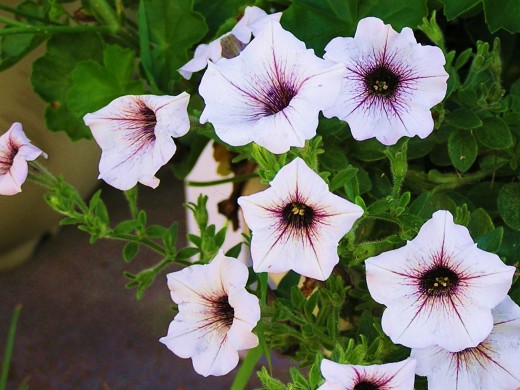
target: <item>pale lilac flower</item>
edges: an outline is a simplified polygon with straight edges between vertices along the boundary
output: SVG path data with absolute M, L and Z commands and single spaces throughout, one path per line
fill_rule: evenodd
M 437 211 L 421 228 L 416 238 L 409 242 L 404 247 L 384 253 L 366 260 L 366 268 L 368 289 L 374 300 L 387 306 L 382 317 L 382 329 L 395 343 L 399 343 L 411 348 L 423 348 L 437 345 L 452 352 L 457 352 L 469 347 L 474 347 L 484 340 L 490 333 L 493 325 L 491 310 L 504 299 L 511 285 L 515 268 L 504 264 L 497 255 L 478 249 L 466 228 L 453 222 L 453 216 L 447 211 Z
M 159 181 L 155 176 L 156 172 L 171 159 L 177 149 L 172 137 L 179 137 L 185 135 L 189 129 L 189 120 L 187 110 L 189 95 L 184 92 L 177 96 L 131 95 L 119 97 L 103 108 L 93 113 L 84 116 L 85 125 L 89 126 L 96 141 L 102 149 L 102 153 L 99 168 L 100 173 L 99 177 L 115 188 L 126 190 L 132 188 L 138 182 L 153 188 L 158 187 Z
M 219 138 L 230 145 L 237 146 L 248 144 L 253 141 L 274 153 L 285 153 L 292 146 L 303 147 L 306 140 L 315 136 L 318 123 L 319 111 L 331 105 L 339 93 L 344 66 L 318 58 L 311 49 L 306 49 L 305 44 L 281 27 L 279 23 L 270 20 L 268 24 L 252 42 L 236 58 L 220 60 L 217 64 L 210 63 L 200 83 L 199 92 L 204 99 L 206 105 L 200 119 L 202 123 L 208 122 L 212 123 Z
M 411 354 L 417 361 L 416 374 L 428 377 L 428 390 L 443 390 L 447 389 L 460 390 L 514 390 L 520 388 L 520 307 L 507 296 L 501 303 L 492 310 L 494 325 L 490 335 L 478 346 L 453 353 L 438 347 L 432 347 L 424 349 L 413 349 Z
M 324 58 L 344 64 L 346 70 L 340 95 L 335 104 L 323 112 L 326 117 L 337 117 L 348 122 L 353 136 L 357 141 L 375 137 L 384 145 L 393 145 L 401 136 L 426 138 L 433 130 L 434 123 L 429 109 L 443 100 L 446 92 L 448 75 L 444 69 L 445 59 L 439 47 L 418 45 L 411 28 L 404 28 L 399 34 L 376 17 L 368 17 L 359 22 L 354 38 L 335 37 L 326 47 Z
M 410 358 L 400 362 L 366 366 L 356 365 L 341 364 L 325 359 L 321 361 L 321 372 L 326 381 L 318 390 L 360 390 L 364 389 L 371 390 L 413 390 L 414 386 L 416 361 Z
M 363 213 L 362 208 L 342 198 L 331 193 L 323 179 L 308 167 L 302 159 L 297 158 L 279 171 L 267 190 L 252 195 L 239 197 L 238 202 L 242 209 L 245 221 L 253 233 L 251 245 L 251 255 L 255 272 L 266 272 L 279 273 L 291 270 L 308 277 L 321 280 L 326 280 L 339 260 L 337 249 L 339 241 L 352 227 L 354 223 Z
M 207 44 L 198 45 L 194 54 L 194 58 L 184 65 L 177 71 L 186 79 L 190 79 L 193 73 L 197 72 L 205 68 L 209 60 L 216 62 L 223 58 L 230 58 L 236 55 L 226 53 L 226 45 L 230 42 L 236 45 L 240 52 L 251 40 L 251 35 L 256 36 L 267 24 L 269 19 L 279 22 L 283 13 L 267 14 L 264 10 L 255 6 L 245 7 L 244 14 L 231 31 Z
M 21 186 L 26 180 L 28 173 L 28 166 L 27 161 L 31 161 L 42 155 L 47 156 L 40 149 L 32 145 L 23 131 L 21 124 L 16 122 L 10 128 L 7 132 L 0 136 L 0 195 L 12 195 L 21 192 Z
M 169 349 L 181 358 L 192 358 L 195 371 L 203 376 L 214 375 L 225 375 L 238 365 L 239 358 L 238 351 L 252 348 L 258 345 L 258 337 L 251 332 L 261 317 L 258 298 L 246 291 L 245 287 L 248 277 L 248 268 L 239 261 L 220 254 L 208 265 L 193 265 L 182 270 L 168 274 L 168 283 L 173 301 L 177 303 L 179 312 L 170 324 L 167 336 L 160 339 Z

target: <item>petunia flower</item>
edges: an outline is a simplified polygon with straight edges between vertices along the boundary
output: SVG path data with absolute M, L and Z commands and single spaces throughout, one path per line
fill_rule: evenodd
M 342 364 L 336 363 L 327 359 L 323 359 L 321 363 L 321 370 L 322 374 L 326 380 L 317 390 L 360 390 L 364 389 L 377 390 L 413 390 L 414 386 L 416 361 L 409 358 L 400 362 L 366 366 Z
M 138 182 L 153 188 L 158 187 L 159 181 L 155 176 L 156 172 L 171 159 L 177 149 L 172 137 L 184 136 L 189 131 L 189 120 L 187 110 L 189 95 L 184 92 L 177 96 L 131 95 L 119 97 L 103 108 L 93 113 L 85 114 L 84 119 L 85 124 L 89 126 L 96 141 L 102 149 L 102 153 L 99 165 L 99 177 L 115 188 L 126 190 L 132 188 Z
M 168 283 L 173 301 L 177 303 L 179 312 L 170 324 L 167 336 L 160 339 L 169 349 L 181 358 L 192 358 L 195 371 L 203 376 L 214 375 L 225 375 L 238 365 L 239 358 L 238 351 L 252 348 L 258 345 L 258 337 L 251 332 L 261 317 L 258 298 L 246 291 L 245 287 L 248 277 L 248 269 L 242 262 L 219 253 L 211 263 L 206 265 L 193 265 L 182 270 L 168 274 Z
M 12 195 L 21 192 L 21 186 L 26 180 L 28 173 L 28 166 L 27 161 L 31 161 L 42 155 L 47 157 L 43 151 L 32 145 L 23 131 L 21 124 L 16 122 L 10 128 L 7 132 L 0 136 L 0 195 Z
M 465 349 L 459 352 L 450 352 L 438 347 L 432 347 L 424 349 L 413 349 L 411 354 L 417 361 L 416 374 L 428 377 L 428 390 L 443 390 L 447 389 L 464 390 L 490 389 L 495 390 L 514 390 L 520 388 L 520 307 L 513 302 L 511 298 L 507 297 L 493 309 L 494 324 L 491 334 L 481 343 L 475 347 Z
M 344 64 L 345 70 L 341 94 L 333 106 L 323 112 L 326 117 L 337 117 L 348 122 L 353 136 L 357 140 L 363 140 L 374 137 L 385 145 L 394 145 L 401 136 L 426 138 L 433 130 L 434 123 L 429 109 L 442 101 L 446 92 L 448 75 L 444 68 L 445 58 L 439 47 L 418 45 L 411 29 L 404 27 L 399 34 L 375 16 L 360 20 L 354 38 L 336 37 L 326 46 L 324 58 L 336 62 Z
M 255 272 L 266 272 L 279 273 L 291 270 L 308 277 L 321 280 L 326 280 L 339 260 L 337 249 L 339 241 L 352 227 L 354 223 L 363 213 L 362 208 L 342 198 L 331 193 L 323 179 L 306 165 L 302 159 L 297 158 L 281 169 L 271 183 L 271 187 L 261 192 L 252 195 L 239 197 L 238 202 L 242 209 L 245 221 L 253 233 L 251 245 L 251 255 Z
M 368 289 L 374 300 L 387 306 L 382 317 L 382 329 L 395 343 L 399 343 L 411 348 L 424 348 L 437 345 L 451 352 L 456 352 L 471 347 L 475 347 L 490 334 L 493 324 L 491 310 L 504 299 L 511 285 L 515 268 L 504 264 L 498 256 L 484 251 L 476 247 L 467 229 L 453 222 L 453 216 L 447 211 L 437 211 L 421 228 L 416 238 L 409 242 L 404 247 L 384 253 L 366 260 L 366 268 Z
M 284 153 L 292 146 L 303 147 L 306 140 L 315 136 L 318 123 L 319 111 L 331 105 L 339 93 L 344 66 L 318 58 L 311 49 L 306 49 L 305 44 L 281 27 L 279 23 L 270 20 L 268 24 L 236 58 L 220 60 L 217 64 L 210 63 L 200 83 L 199 92 L 206 104 L 200 119 L 201 123 L 211 122 L 220 140 L 234 146 L 244 145 L 253 141 L 274 153 Z
M 267 14 L 264 10 L 255 6 L 245 7 L 244 14 L 231 31 L 214 40 L 208 44 L 199 44 L 195 50 L 193 59 L 181 67 L 178 71 L 184 78 L 189 80 L 193 73 L 197 72 L 205 68 L 209 60 L 216 62 L 223 58 L 231 58 L 237 55 L 251 40 L 251 35 L 256 36 L 267 24 L 269 19 L 279 22 L 283 13 Z M 232 50 L 232 54 L 226 50 L 230 43 L 236 46 L 236 50 Z

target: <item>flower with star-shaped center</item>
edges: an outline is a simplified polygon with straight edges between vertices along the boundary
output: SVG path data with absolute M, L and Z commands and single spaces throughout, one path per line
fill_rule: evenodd
M 206 104 L 200 119 L 202 123 L 211 122 L 219 139 L 231 145 L 238 146 L 254 142 L 266 148 L 273 153 L 283 153 L 288 151 L 291 146 L 303 147 L 306 140 L 315 136 L 318 124 L 319 112 L 333 103 L 339 93 L 344 67 L 319 58 L 299 40 L 271 19 L 268 24 L 236 58 L 220 60 L 216 65 L 210 62 L 199 86 L 199 92 Z
M 177 96 L 133 95 L 119 97 L 102 109 L 84 116 L 85 125 L 89 126 L 96 141 L 102 149 L 102 153 L 99 165 L 99 177 L 115 188 L 126 190 L 132 188 L 138 182 L 156 189 L 160 181 L 154 176 L 159 169 L 169 161 L 176 151 L 176 146 L 172 137 L 179 137 L 185 135 L 189 129 L 189 119 L 187 111 L 189 95 L 184 92 Z
M 195 50 L 194 57 L 187 63 L 177 70 L 184 78 L 189 80 L 194 72 L 198 72 L 206 67 L 209 59 L 214 63 L 218 61 L 222 58 L 232 58 L 239 54 L 251 40 L 251 35 L 255 36 L 267 25 L 269 18 L 279 22 L 282 15 L 280 12 L 272 14 L 268 14 L 260 8 L 255 6 L 245 7 L 244 14 L 231 31 L 212 41 L 208 44 L 199 44 Z
M 21 124 L 16 122 L 10 128 L 7 132 L 0 136 L 0 195 L 13 195 L 21 192 L 21 186 L 25 181 L 28 175 L 28 166 L 27 161 L 31 161 L 42 155 L 47 156 L 40 149 L 31 144 L 23 131 Z
M 456 352 L 450 352 L 438 347 L 431 347 L 423 349 L 413 349 L 410 356 L 417 360 L 416 374 L 428 377 L 428 390 L 443 390 L 447 389 L 462 390 L 514 390 L 520 388 L 520 307 L 508 296 L 492 310 L 494 325 L 490 334 L 485 340 L 475 347 Z
M 247 196 L 242 196 L 238 200 L 248 227 L 252 230 L 251 255 L 255 272 L 264 272 L 279 273 L 291 270 L 308 277 L 321 280 L 326 280 L 339 260 L 337 249 L 339 241 L 352 227 L 354 223 L 364 213 L 362 208 L 330 192 L 327 185 L 321 177 L 307 166 L 302 159 L 297 158 L 281 169 L 270 183 L 271 187 L 261 192 Z
M 337 117 L 348 122 L 353 136 L 357 140 L 363 140 L 374 137 L 385 145 L 395 144 L 402 136 L 426 138 L 433 130 L 434 126 L 430 108 L 442 101 L 446 93 L 448 75 L 444 68 L 445 58 L 439 47 L 418 45 L 411 29 L 405 27 L 399 34 L 375 16 L 360 20 L 354 38 L 335 37 L 326 47 L 324 58 L 336 62 L 344 64 L 345 72 L 341 93 L 333 106 L 323 112 L 326 117 Z
M 414 386 L 416 361 L 410 358 L 400 362 L 366 366 L 356 365 L 340 364 L 324 358 L 321 363 L 321 370 L 323 377 L 327 380 L 317 390 L 413 390 Z
M 182 270 L 168 274 L 168 284 L 173 301 L 177 303 L 179 312 L 169 326 L 168 335 L 160 339 L 169 349 L 181 358 L 191 358 L 196 372 L 204 376 L 213 375 L 225 375 L 238 365 L 239 358 L 238 351 L 250 349 L 258 345 L 258 338 L 252 331 L 260 318 L 259 299 L 245 290 L 248 277 L 248 268 L 238 260 L 223 255 L 219 253 L 211 263 L 204 265 L 193 265 Z
M 431 219 L 422 226 L 417 236 L 401 248 L 386 252 L 366 260 L 366 274 L 368 289 L 374 300 L 387 306 L 382 317 L 382 329 L 395 343 L 399 343 L 411 348 L 424 348 L 437 345 L 451 352 L 457 352 L 470 347 L 474 347 L 484 340 L 490 333 L 493 325 L 491 310 L 504 299 L 511 285 L 515 268 L 504 264 L 498 256 L 477 248 L 465 226 L 455 224 L 450 212 L 441 210 L 434 213 Z

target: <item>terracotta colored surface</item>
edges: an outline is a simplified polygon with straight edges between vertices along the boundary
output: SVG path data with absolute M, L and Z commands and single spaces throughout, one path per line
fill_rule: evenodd
M 64 227 L 58 234 L 42 243 L 31 261 L 19 268 L 0 275 L 0 349 L 2 353 L 8 325 L 15 305 L 20 302 L 23 306 L 15 342 L 13 365 L 8 388 L 14 389 L 25 380 L 31 389 L 43 390 L 52 389 L 228 389 L 234 376 L 202 378 L 194 372 L 190 360 L 179 359 L 157 340 L 164 335 L 173 316 L 169 308 L 171 303 L 164 275 L 160 276 L 141 301 L 137 302 L 133 290 L 124 289 L 126 281 L 122 271 L 136 271 L 159 261 L 152 252 L 141 251 L 132 264 L 124 264 L 120 254 L 122 243 L 102 241 L 89 245 L 87 235 L 73 227 Z M 140 185 L 140 205 L 149 211 L 149 222 L 169 225 L 173 220 L 184 221 L 182 184 L 167 176 L 155 192 Z M 126 205 L 122 193 L 105 186 L 103 196 L 111 212 L 111 217 L 115 223 L 126 215 Z M 256 381 L 247 388 L 260 387 Z M 286 368 L 279 367 L 281 372 L 287 372 Z

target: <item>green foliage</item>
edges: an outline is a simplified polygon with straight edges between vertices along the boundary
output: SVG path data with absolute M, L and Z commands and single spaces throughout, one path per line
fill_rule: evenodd
M 405 27 L 416 27 L 427 14 L 426 0 L 415 0 L 403 2 L 390 2 L 383 0 L 371 0 L 367 1 L 353 0 L 344 1 L 340 0 L 299 0 L 292 3 L 284 13 L 282 19 L 282 24 L 310 47 L 314 49 L 318 55 L 322 55 L 326 44 L 336 37 L 352 36 L 360 19 L 369 16 L 376 16 L 383 19 L 387 23 L 391 24 L 398 31 Z
M 431 41 L 444 52 L 449 76 L 446 99 L 431 110 L 435 128 L 428 138 L 405 138 L 388 147 L 373 139 L 358 142 L 352 138 L 347 122 L 320 117 L 317 137 L 278 156 L 255 144 L 236 147 L 227 146 L 233 163 L 248 160 L 256 164 L 256 173 L 263 183 L 269 183 L 286 164 L 299 156 L 324 179 L 332 192 L 361 206 L 365 212 L 338 245 L 339 264 L 326 282 L 309 280 L 290 270 L 273 291 L 268 285 L 268 275 L 250 272 L 248 286 L 261 300 L 262 318 L 256 329 L 261 345 L 250 352 L 233 388 L 243 388 L 259 356 L 275 349 L 299 361 L 299 367 L 290 368 L 291 383 L 285 384 L 271 377 L 264 367 L 258 374 L 266 389 L 317 389 L 323 382 L 319 367 L 324 357 L 346 364 L 377 364 L 406 358 L 410 350 L 394 345 L 380 329 L 382 307 L 371 298 L 366 285 L 364 260 L 404 245 L 416 236 L 423 223 L 437 210 L 450 210 L 458 223 L 467 227 L 479 248 L 499 255 L 508 264 L 517 266 L 520 244 L 520 91 L 517 33 L 520 29 L 520 3 L 503 0 L 422 0 L 400 1 L 372 0 L 259 0 L 254 3 L 266 10 L 283 11 L 282 24 L 321 56 L 328 41 L 338 36 L 353 36 L 359 19 L 375 15 L 398 31 L 407 26 L 415 31 L 420 41 Z M 196 44 L 205 43 L 232 28 L 249 0 L 219 2 L 207 0 L 143 0 L 133 2 L 139 13 L 125 12 L 126 2 L 84 2 L 97 21 L 90 24 L 78 23 L 64 13 L 59 1 L 25 1 L 15 10 L 27 28 L 37 28 L 18 35 L 0 36 L 0 71 L 13 64 L 47 38 L 46 53 L 34 63 L 31 79 L 35 91 L 47 102 L 46 119 L 49 130 L 65 130 L 72 139 L 91 137 L 81 118 L 124 94 L 175 94 L 187 89 L 191 94 L 190 110 L 191 132 L 176 141 L 178 149 L 171 168 L 178 178 L 185 179 L 209 139 L 221 143 L 210 124 L 198 124 L 203 103 L 197 89 L 201 74 L 194 75 L 190 81 L 182 80 L 176 70 L 190 59 Z M 89 235 L 91 243 L 103 238 L 120 241 L 123 260 L 138 264 L 142 257 L 157 256 L 157 263 L 125 276 L 139 299 L 153 282 L 172 265 L 208 264 L 221 249 L 230 257 L 238 257 L 243 243 L 231 248 L 223 248 L 228 226 L 216 227 L 209 218 L 204 195 L 185 206 L 194 216 L 199 232 L 187 235 L 187 247 L 177 247 L 178 225 L 162 226 L 149 223 L 146 212 L 138 207 L 137 188 L 124 193 L 129 205 L 129 218 L 114 225 L 99 190 L 86 203 L 63 179 L 44 175 L 39 179 L 49 190 L 46 201 L 64 217 L 61 224 L 74 224 Z M 510 296 L 520 303 L 520 284 L 515 277 Z M 20 27 L 15 19 L 5 30 Z M 416 388 L 426 388 L 425 382 L 416 382 Z
M 150 48 L 151 62 L 149 71 L 154 75 L 154 81 L 164 93 L 169 93 L 172 89 L 172 81 L 180 78 L 177 69 L 189 60 L 188 51 L 192 46 L 203 38 L 208 30 L 203 16 L 193 10 L 193 0 L 164 1 L 160 0 L 147 0 L 142 2 L 141 12 L 145 12 L 146 16 Z
M 73 86 L 72 72 L 79 63 L 84 61 L 101 62 L 104 43 L 98 34 L 63 34 L 54 36 L 48 41 L 46 54 L 35 61 L 33 65 L 33 71 L 31 79 L 34 90 L 48 103 L 45 114 L 46 124 L 49 129 L 55 131 L 66 131 L 72 139 L 91 138 L 90 131 L 83 123 L 82 119 L 76 116 L 70 111 L 66 100 L 67 92 Z M 87 95 L 82 95 L 84 100 L 88 100 Z
M 498 200 L 498 209 L 502 218 L 506 224 L 510 227 L 515 230 L 520 230 L 520 183 L 512 183 L 511 184 L 507 184 L 502 187 L 499 193 Z
M 95 61 L 85 61 L 77 65 L 71 74 L 72 86 L 68 91 L 66 97 L 66 103 L 70 110 L 76 117 L 81 118 L 87 113 L 96 111 L 102 108 L 116 98 L 125 95 L 138 95 L 144 92 L 142 81 L 133 81 L 135 53 L 132 50 L 123 48 L 117 45 L 108 45 L 103 52 L 103 60 L 102 64 Z

